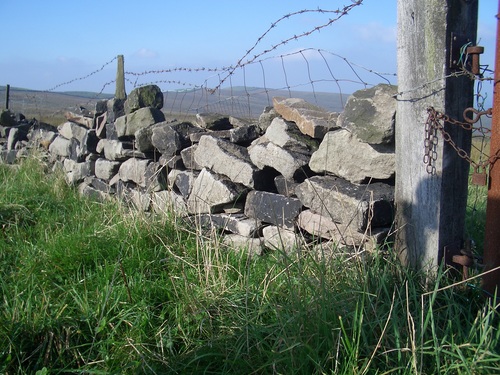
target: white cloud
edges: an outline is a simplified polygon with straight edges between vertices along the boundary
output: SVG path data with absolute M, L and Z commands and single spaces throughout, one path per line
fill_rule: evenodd
M 140 58 L 149 59 L 154 59 L 158 57 L 159 55 L 157 52 L 146 48 L 142 48 L 137 51 L 136 51 L 134 55 Z

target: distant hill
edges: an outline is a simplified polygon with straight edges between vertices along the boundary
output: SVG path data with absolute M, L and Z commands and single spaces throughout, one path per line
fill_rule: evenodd
M 266 106 L 272 106 L 272 97 L 286 97 L 301 98 L 311 103 L 333 112 L 341 112 L 349 95 L 345 94 L 320 92 L 294 91 L 258 88 L 233 87 L 219 90 L 213 93 L 203 89 L 164 92 L 164 105 L 163 109 L 165 112 L 184 113 L 216 112 L 241 117 L 257 118 L 263 111 Z
M 69 110 L 74 110 L 79 106 L 83 106 L 92 109 L 97 101 L 103 99 L 108 99 L 114 96 L 110 94 L 101 94 L 89 92 L 51 92 L 34 90 L 22 88 L 10 87 L 9 102 L 9 109 L 15 112 L 19 112 L 30 118 L 34 117 L 42 121 L 51 122 L 61 122 L 64 118 L 64 113 Z M 5 108 L 5 104 L 6 86 L 0 86 L 0 108 Z
M 341 112 L 348 96 L 347 94 L 316 92 L 279 90 L 254 87 L 234 87 L 232 88 L 225 88 L 212 93 L 205 89 L 184 90 L 164 92 L 164 102 L 163 111 L 167 114 L 178 114 L 182 113 L 193 114 L 204 112 L 215 112 L 245 118 L 257 118 L 263 111 L 266 106 L 272 105 L 272 98 L 276 96 L 301 98 L 311 103 L 330 111 Z M 9 108 L 14 111 L 23 113 L 27 117 L 35 117 L 44 121 L 51 119 L 55 121 L 62 121 L 65 112 L 69 110 L 75 110 L 79 105 L 92 110 L 98 100 L 112 98 L 113 94 L 101 94 L 83 91 L 57 92 L 40 91 L 21 88 L 10 87 L 10 95 Z M 5 86 L 0 86 L 0 108 L 5 108 Z

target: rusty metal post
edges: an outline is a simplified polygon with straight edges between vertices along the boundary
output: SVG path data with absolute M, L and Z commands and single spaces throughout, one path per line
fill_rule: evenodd
M 486 224 L 484 250 L 484 257 L 485 271 L 489 271 L 500 266 L 500 230 L 499 226 L 500 222 L 500 160 L 497 159 L 490 167 L 490 184 L 488 190 L 486 217 Z M 492 122 L 490 149 L 490 156 L 496 155 L 500 155 L 500 24 L 499 20 L 500 14 L 500 2 L 499 0 L 497 19 L 497 31 L 494 82 L 494 92 Z M 500 285 L 500 269 L 484 275 L 482 281 L 484 290 L 491 294 L 495 293 L 498 289 Z

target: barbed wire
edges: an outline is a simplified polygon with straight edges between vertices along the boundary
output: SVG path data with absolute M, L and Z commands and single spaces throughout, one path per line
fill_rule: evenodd
M 229 70 L 227 75 L 223 78 L 215 89 L 218 89 L 236 69 L 252 62 L 284 45 L 293 40 L 297 40 L 310 35 L 321 30 L 322 29 L 327 27 L 349 13 L 353 8 L 362 4 L 364 0 L 358 0 L 356 1 L 352 0 L 353 3 L 340 9 L 334 10 L 317 9 L 313 10 L 307 9 L 287 14 L 271 24 L 271 26 L 259 37 L 255 43 L 238 61 L 234 67 Z M 310 30 L 288 38 L 274 45 L 260 53 L 256 54 L 251 58 L 245 62 L 243 62 L 255 49 L 270 32 L 273 29 L 281 22 L 295 16 L 306 13 L 332 13 L 337 15 L 337 17 L 329 19 L 329 21 L 324 24 L 317 26 Z
M 116 57 L 105 63 L 98 69 L 86 75 L 81 77 L 75 78 L 69 81 L 61 83 L 49 89 L 44 91 L 50 92 L 54 91 L 60 87 L 73 83 L 77 81 L 84 80 L 102 71 L 107 66 L 114 62 L 118 58 Z

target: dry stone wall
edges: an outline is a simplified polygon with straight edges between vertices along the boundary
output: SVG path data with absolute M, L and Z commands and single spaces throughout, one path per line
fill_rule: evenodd
M 224 232 L 224 243 L 235 249 L 244 249 L 254 254 L 261 254 L 264 249 L 280 248 L 290 253 L 298 248 L 323 249 L 326 242 L 330 249 L 350 247 L 371 248 L 385 239 L 393 220 L 395 159 L 394 150 L 395 86 L 381 85 L 354 93 L 349 99 L 343 113 L 331 113 L 300 99 L 275 97 L 272 107 L 265 108 L 259 119 L 251 121 L 218 114 L 198 114 L 195 121 L 166 121 L 162 112 L 163 96 L 158 86 L 150 85 L 133 90 L 125 101 L 116 99 L 99 102 L 92 114 L 67 113 L 68 121 L 57 127 L 26 120 L 7 111 L 2 114 L 0 129 L 2 148 L 0 155 L 3 162 L 13 163 L 31 147 L 46 148 L 52 161 L 64 169 L 68 183 L 77 186 L 82 195 L 103 200 L 115 195 L 140 210 L 164 213 L 170 210 L 183 217 L 193 218 L 204 227 Z

